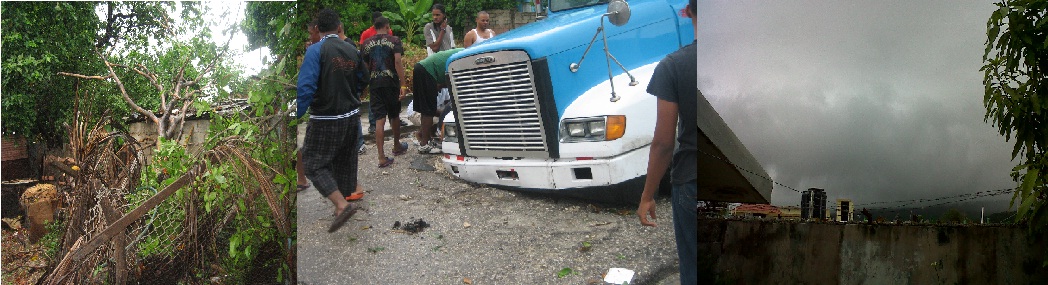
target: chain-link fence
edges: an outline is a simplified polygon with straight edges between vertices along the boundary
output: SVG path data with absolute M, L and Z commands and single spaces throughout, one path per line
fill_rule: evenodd
M 109 131 L 104 119 L 90 127 L 78 116 L 69 134 L 74 167 L 57 167 L 74 177 L 65 192 L 65 207 L 59 216 L 66 221 L 55 266 L 43 284 L 156 283 L 176 283 L 188 280 L 204 280 L 222 283 L 236 282 L 222 266 L 235 251 L 248 258 L 248 264 L 261 257 L 276 260 L 293 260 L 279 254 L 292 255 L 294 250 L 267 252 L 278 256 L 261 256 L 260 249 L 240 248 L 238 234 L 265 234 L 278 237 L 293 237 L 289 216 L 290 195 L 279 195 L 279 187 L 272 182 L 277 172 L 252 158 L 246 141 L 233 137 L 219 140 L 208 150 L 196 156 L 185 155 L 178 158 L 181 168 L 169 170 L 162 165 L 143 167 L 141 148 L 126 131 Z M 269 238 L 256 243 L 285 241 L 280 238 Z

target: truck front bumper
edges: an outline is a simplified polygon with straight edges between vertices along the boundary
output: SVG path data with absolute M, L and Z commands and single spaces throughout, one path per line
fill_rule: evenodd
M 613 157 L 599 158 L 572 158 L 550 159 L 515 158 L 509 159 L 482 157 L 474 157 L 451 154 L 445 154 L 442 160 L 448 172 L 455 176 L 468 181 L 492 185 L 504 186 L 512 188 L 556 190 L 609 186 L 616 185 L 646 174 L 649 146 L 645 146 Z

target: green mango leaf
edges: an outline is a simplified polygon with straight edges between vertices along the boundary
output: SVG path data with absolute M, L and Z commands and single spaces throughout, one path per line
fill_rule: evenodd
M 1039 176 L 1038 177 L 1039 170 L 1031 167 L 1024 176 L 1022 184 L 1020 188 L 1025 193 L 1029 193 L 1032 191 Z
M 240 236 L 235 234 L 234 235 L 230 237 L 229 255 L 230 257 L 234 257 L 235 256 L 237 251 L 237 247 L 239 247 L 240 243 Z
M 285 35 L 285 36 L 289 34 L 292 27 L 292 23 L 287 21 L 280 31 L 280 35 Z
M 280 174 L 278 175 L 276 175 L 273 180 L 273 183 L 278 184 L 284 185 L 285 184 L 290 184 L 290 182 L 286 175 Z
M 1034 196 L 1032 195 L 1028 196 L 1024 196 L 1021 204 L 1018 210 L 1017 214 L 1017 218 L 1022 218 L 1027 217 L 1027 213 L 1033 205 L 1034 202 L 1037 201 L 1036 197 L 1032 197 Z
M 560 278 L 567 277 L 565 276 L 571 275 L 576 273 L 571 269 L 572 268 L 566 267 L 557 272 L 557 277 Z

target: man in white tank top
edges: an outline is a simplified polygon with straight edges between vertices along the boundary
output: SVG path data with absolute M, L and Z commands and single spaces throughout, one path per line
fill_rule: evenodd
M 490 22 L 490 18 L 488 13 L 484 11 L 480 11 L 477 15 L 476 20 L 477 27 L 466 34 L 464 40 L 464 47 L 467 48 L 475 44 L 480 43 L 491 38 L 495 35 L 494 31 L 487 28 Z

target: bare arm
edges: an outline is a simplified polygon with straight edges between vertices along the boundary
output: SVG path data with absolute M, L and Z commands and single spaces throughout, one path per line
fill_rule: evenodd
M 672 159 L 672 155 L 675 145 L 674 141 L 676 136 L 676 127 L 678 119 L 678 107 L 677 103 L 672 102 L 661 99 L 658 99 L 657 106 L 657 114 L 656 123 L 653 140 L 650 148 L 648 165 L 644 188 L 638 208 L 637 213 L 640 219 L 641 224 L 645 226 L 656 226 L 655 222 L 648 220 L 647 216 L 650 215 L 653 221 L 656 218 L 654 200 L 654 196 L 658 189 L 660 182 L 668 169 Z
M 404 67 L 402 61 L 402 54 L 398 53 L 394 53 L 395 64 L 395 68 L 401 85 L 400 90 L 400 94 L 398 100 L 403 100 L 407 93 L 407 87 L 406 89 L 407 79 L 405 76 L 405 72 Z
M 438 52 L 441 44 L 446 33 L 447 25 L 446 19 L 439 28 L 434 26 L 433 31 L 437 34 L 433 42 L 427 45 L 434 52 Z
M 435 52 L 438 52 L 441 44 L 442 44 L 444 35 L 444 32 L 440 32 L 434 42 L 428 45 L 429 48 Z
M 463 41 L 464 47 L 464 48 L 468 48 L 475 42 L 477 34 L 472 31 L 469 31 L 465 36 Z

